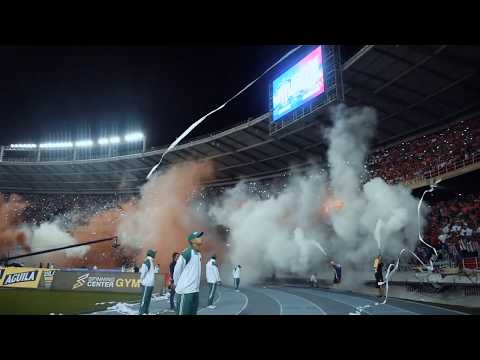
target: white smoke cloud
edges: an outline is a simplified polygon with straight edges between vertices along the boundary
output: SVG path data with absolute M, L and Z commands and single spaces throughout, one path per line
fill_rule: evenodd
M 27 235 L 29 244 L 30 244 L 32 252 L 34 252 L 51 249 L 59 247 L 77 244 L 78 241 L 61 228 L 60 224 L 56 222 L 46 222 L 36 226 L 28 226 L 23 229 Z M 82 257 L 87 253 L 91 246 L 87 246 L 83 246 L 64 250 L 65 256 L 70 257 Z
M 278 271 L 306 275 L 308 271 L 322 269 L 330 271 L 327 261 L 333 259 L 343 265 L 346 278 L 354 278 L 363 271 L 370 269 L 373 258 L 379 251 L 376 236 L 381 235 L 382 255 L 395 256 L 404 247 L 413 249 L 417 240 L 417 209 L 418 200 L 413 197 L 409 189 L 401 185 L 389 185 L 378 177 L 362 184 L 365 173 L 364 164 L 377 122 L 376 112 L 370 108 L 348 108 L 342 105 L 331 110 L 332 127 L 326 130 L 325 137 L 329 146 L 326 166 L 328 174 L 315 167 L 308 175 L 292 177 L 284 191 L 263 201 L 247 193 L 245 184 L 240 184 L 225 193 L 218 203 L 211 205 L 210 214 L 215 221 L 230 228 L 230 250 L 231 264 L 242 264 L 242 281 L 248 281 L 271 275 L 272 267 Z M 381 229 L 375 234 L 378 220 L 382 223 Z M 332 203 L 336 206 L 324 206 Z

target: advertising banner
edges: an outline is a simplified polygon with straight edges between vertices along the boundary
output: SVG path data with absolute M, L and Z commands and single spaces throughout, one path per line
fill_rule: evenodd
M 52 289 L 55 290 L 85 291 L 90 292 L 94 291 L 99 292 L 113 292 L 136 293 L 140 293 L 140 281 L 139 274 L 135 273 L 121 272 L 69 272 L 58 270 L 53 279 Z M 163 285 L 163 276 L 156 276 L 156 289 L 161 289 Z
M 41 276 L 39 284 L 39 288 L 43 288 L 50 289 L 53 282 L 53 279 L 57 270 L 53 269 L 44 269 L 43 272 L 42 276 Z
M 42 275 L 43 269 L 36 268 L 18 267 L 8 267 L 1 270 L 0 286 L 3 287 L 35 288 L 38 288 L 39 282 Z

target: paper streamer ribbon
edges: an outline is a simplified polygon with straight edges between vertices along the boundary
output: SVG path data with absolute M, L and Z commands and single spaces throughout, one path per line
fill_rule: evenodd
M 379 253 L 381 253 L 381 231 L 384 224 L 382 220 L 380 219 L 378 219 L 376 225 L 374 233 L 374 237 L 377 242 Z
M 435 256 L 439 256 L 435 248 L 428 244 L 423 240 L 421 228 L 421 220 L 420 211 L 424 196 L 428 193 L 432 192 L 436 189 L 438 184 L 443 180 L 439 179 L 433 184 L 431 184 L 429 189 L 425 191 L 424 192 L 419 202 L 417 210 L 418 216 L 419 239 L 421 242 L 433 250 L 435 254 Z
M 427 267 L 430 271 L 433 270 L 433 264 L 431 264 L 431 267 L 426 265 L 415 253 L 410 250 L 403 248 L 400 252 L 395 265 L 391 264 L 388 266 L 387 271 L 385 278 L 385 283 L 386 287 L 385 298 L 383 302 L 380 304 L 386 304 L 388 297 L 389 283 L 389 279 L 398 268 L 400 259 L 402 255 L 404 252 L 408 252 L 414 256 L 423 266 Z M 392 269 L 393 266 L 393 271 Z
M 178 145 L 189 133 L 204 121 L 207 117 L 223 108 L 230 102 L 240 95 L 260 79 L 268 72 L 292 54 L 302 47 L 302 44 L 293 49 L 288 52 L 284 55 L 266 70 L 262 74 L 252 81 L 237 93 L 229 99 L 226 102 L 210 112 L 199 119 L 187 128 L 175 141 L 171 143 L 167 149 L 162 155 L 159 162 L 151 169 L 146 178 L 148 180 L 151 176 L 161 164 L 165 155 Z
M 400 252 L 395 265 L 391 264 L 388 266 L 385 278 L 385 283 L 386 287 L 385 298 L 381 304 L 386 304 L 388 299 L 389 279 L 398 268 L 400 259 L 404 252 L 408 252 L 414 256 L 418 261 L 430 271 L 433 271 L 433 263 L 431 258 L 430 261 L 430 266 L 426 265 L 415 253 L 410 250 L 404 248 Z M 443 180 L 439 179 L 433 184 L 431 184 L 429 189 L 424 192 L 419 202 L 417 210 L 418 214 L 418 222 L 419 240 L 424 244 L 431 248 L 434 252 L 437 257 L 438 255 L 436 249 L 424 241 L 422 235 L 420 211 L 423 200 L 426 193 L 432 192 L 436 189 L 438 184 Z M 375 305 L 379 305 L 376 302 Z M 393 270 L 391 269 L 393 265 Z

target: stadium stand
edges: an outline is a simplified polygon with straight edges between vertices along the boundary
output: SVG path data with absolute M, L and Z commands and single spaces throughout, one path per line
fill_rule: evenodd
M 84 219 L 98 212 L 117 207 L 122 203 L 134 198 L 134 195 L 124 194 L 20 194 L 20 198 L 28 204 L 23 212 L 23 221 L 30 224 L 38 224 L 60 218 L 69 213 L 82 212 Z M 6 201 L 13 194 L 2 194 Z M 66 223 L 69 219 L 63 218 Z
M 451 169 L 454 164 L 460 161 L 467 162 L 480 161 L 480 124 L 476 118 L 469 121 L 461 121 L 456 124 L 430 134 L 375 151 L 369 158 L 367 163 L 371 177 L 379 176 L 391 183 L 404 182 L 420 177 L 425 177 L 443 169 Z
M 479 192 L 462 196 L 454 196 L 448 201 L 442 201 L 432 204 L 431 211 L 428 218 L 428 229 L 426 233 L 426 238 L 430 243 L 438 248 L 442 248 L 446 250 L 451 258 L 459 261 L 462 259 L 470 257 L 478 257 L 480 250 L 480 194 Z

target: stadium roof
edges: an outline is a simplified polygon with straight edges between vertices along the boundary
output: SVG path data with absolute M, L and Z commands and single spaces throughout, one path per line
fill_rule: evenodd
M 429 46 L 367 45 L 344 63 L 342 69 L 345 92 L 345 102 L 349 105 L 368 105 L 378 109 L 379 123 L 376 145 L 382 145 L 424 130 L 445 124 L 465 116 L 474 116 L 480 109 L 479 65 L 480 61 L 480 46 L 433 45 Z M 271 177 L 291 168 L 302 167 L 322 159 L 326 148 L 321 129 L 325 119 L 324 113 L 283 130 L 273 137 L 269 133 L 270 112 L 226 130 L 182 144 L 164 158 L 164 167 L 187 160 L 213 160 L 218 171 L 215 184 L 229 184 L 244 178 L 259 178 Z M 165 147 L 140 154 L 121 156 L 108 159 L 38 162 L 20 162 L 8 161 L 0 162 L 0 192 L 67 192 L 88 193 L 137 192 L 149 171 L 159 160 Z

